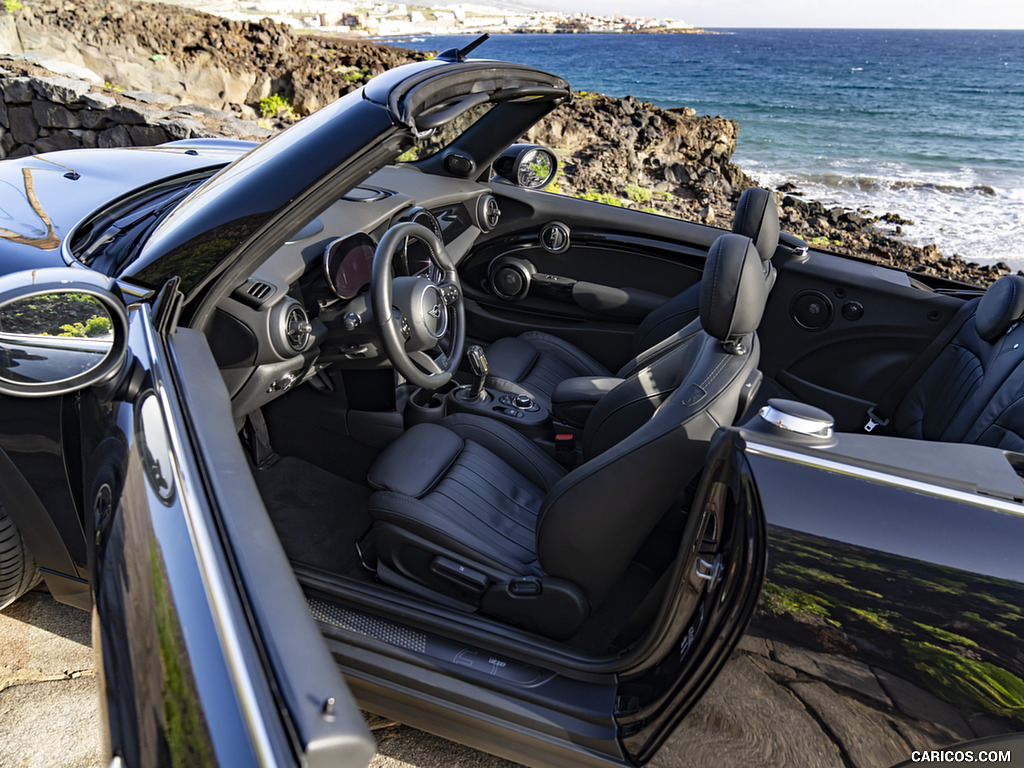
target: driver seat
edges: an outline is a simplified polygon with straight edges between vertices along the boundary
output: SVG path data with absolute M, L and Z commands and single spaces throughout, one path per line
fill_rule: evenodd
M 552 394 L 560 382 L 573 377 L 608 377 L 627 378 L 684 340 L 687 334 L 679 333 L 698 317 L 702 280 L 688 287 L 653 310 L 641 322 L 631 341 L 631 358 L 614 373 L 581 349 L 551 334 L 539 331 L 528 331 L 517 336 L 500 338 L 489 345 L 486 352 L 489 365 L 488 386 L 501 391 L 526 394 L 550 409 Z M 767 189 L 752 187 L 743 192 L 737 204 L 732 231 L 753 240 L 761 261 L 764 280 L 770 292 L 777 276 L 771 261 L 779 242 L 779 215 L 773 194 Z
M 609 392 L 590 413 L 583 435 L 583 464 L 568 472 L 540 447 L 505 424 L 483 417 L 458 413 L 437 424 L 414 425 L 380 455 L 367 477 L 375 492 L 369 500 L 378 576 L 384 583 L 446 605 L 484 612 L 558 640 L 573 635 L 594 608 L 604 601 L 654 527 L 702 469 L 710 438 L 719 426 L 732 424 L 746 409 L 760 383 L 759 345 L 755 331 L 762 315 L 768 292 L 757 250 L 749 238 L 729 233 L 718 238 L 710 249 L 700 299 L 701 331 Z

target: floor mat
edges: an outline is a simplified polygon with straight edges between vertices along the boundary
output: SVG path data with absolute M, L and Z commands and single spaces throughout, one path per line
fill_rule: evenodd
M 354 544 L 370 526 L 371 519 L 367 511 L 371 489 L 344 479 L 300 459 L 285 456 L 271 467 L 254 471 L 257 484 L 285 551 L 290 560 L 331 572 L 353 576 L 369 575 L 359 562 Z

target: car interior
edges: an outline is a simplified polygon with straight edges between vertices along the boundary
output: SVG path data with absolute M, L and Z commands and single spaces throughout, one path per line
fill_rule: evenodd
M 984 429 L 974 413 L 989 379 L 1005 381 L 1007 329 L 1021 315 L 1019 278 L 1003 281 L 979 303 L 978 290 L 815 252 L 780 232 L 772 193 L 754 187 L 741 195 L 733 232 L 538 191 L 495 178 L 486 183 L 438 176 L 402 163 L 384 168 L 310 222 L 230 296 L 220 301 L 208 338 L 232 398 L 234 415 L 270 515 L 307 594 L 336 602 L 356 584 L 420 608 L 420 616 L 460 614 L 492 633 L 522 632 L 594 656 L 621 654 L 642 635 L 664 595 L 709 441 L 716 427 L 744 422 L 771 397 L 784 397 L 825 408 L 840 431 L 861 432 L 868 408 L 954 316 L 968 319 L 893 415 L 889 435 L 1008 446 L 1005 409 Z M 395 312 L 393 337 L 408 353 L 399 362 L 375 319 L 375 304 L 424 308 L 425 324 Z M 444 287 L 454 283 L 465 300 L 460 314 L 445 304 Z M 389 294 L 381 304 L 374 281 L 386 282 Z
M 516 143 L 481 176 L 452 172 L 441 143 L 428 139 L 420 158 L 383 167 L 303 225 L 242 283 L 219 295 L 204 332 L 232 402 L 232 415 L 262 498 L 311 608 L 323 626 L 380 637 L 404 637 L 404 627 L 516 648 L 519 656 L 582 670 L 593 660 L 622 660 L 638 647 L 675 584 L 687 524 L 715 430 L 754 419 L 769 399 L 809 404 L 825 410 L 839 433 L 862 433 L 872 405 L 889 405 L 872 435 L 1018 449 L 1022 448 L 1020 318 L 1024 311 L 1024 277 L 1004 277 L 989 291 L 819 251 L 782 232 L 772 192 L 752 187 L 739 196 L 732 231 L 542 191 L 556 172 L 553 152 Z M 711 544 L 723 533 L 712 526 L 690 534 Z

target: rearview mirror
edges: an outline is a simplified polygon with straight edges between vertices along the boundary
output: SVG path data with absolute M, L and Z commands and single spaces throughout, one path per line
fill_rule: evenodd
M 86 270 L 71 268 L 54 268 L 15 273 L 0 279 L 0 394 L 26 397 L 52 396 L 71 392 L 106 381 L 122 368 L 127 348 L 127 317 L 122 303 L 111 292 L 112 283 L 108 278 Z

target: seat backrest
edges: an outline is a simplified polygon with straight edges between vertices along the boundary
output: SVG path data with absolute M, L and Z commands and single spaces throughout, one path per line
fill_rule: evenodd
M 583 438 L 584 463 L 559 481 L 546 495 L 537 525 L 537 553 L 544 572 L 572 581 L 583 589 L 593 606 L 602 601 L 658 521 L 702 468 L 710 439 L 719 426 L 733 424 L 752 397 L 761 378 L 757 368 L 760 350 L 756 334 L 768 293 L 758 253 L 750 238 L 728 233 L 718 238 L 710 249 L 700 300 L 701 330 L 676 349 L 615 388 L 597 404 L 587 422 Z
M 697 318 L 699 306 L 700 282 L 680 292 L 644 317 L 633 338 L 632 345 L 633 359 L 620 369 L 616 376 L 625 378 L 672 349 L 688 337 L 686 333 L 680 334 L 681 329 L 685 329 Z M 752 239 L 760 259 L 765 281 L 770 291 L 775 281 L 775 270 L 771 261 L 779 243 L 779 215 L 774 196 L 768 189 L 752 187 L 743 192 L 737 204 L 732 232 Z
M 1024 330 L 1019 321 L 1024 312 L 1024 276 L 1001 277 L 980 299 L 976 299 L 974 312 L 906 394 L 893 414 L 890 433 L 899 436 L 947 442 L 966 442 L 997 445 L 1012 433 L 1024 434 L 1024 409 L 1018 417 L 1014 403 L 1020 399 L 1024 370 L 1018 371 L 1024 361 Z M 1024 436 L 1018 441 L 1024 447 Z

